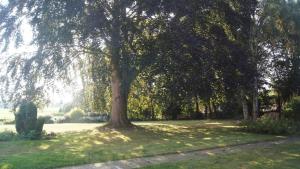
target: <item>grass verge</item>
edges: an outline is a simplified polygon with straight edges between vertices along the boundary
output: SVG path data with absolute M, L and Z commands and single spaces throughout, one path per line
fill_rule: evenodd
M 300 142 L 296 142 L 296 143 L 274 146 L 275 147 L 240 150 L 233 153 L 220 155 L 212 154 L 211 153 L 209 157 L 183 161 L 174 163 L 169 163 L 145 167 L 140 169 L 201 169 L 262 169 L 295 169 L 299 168 L 300 164 Z

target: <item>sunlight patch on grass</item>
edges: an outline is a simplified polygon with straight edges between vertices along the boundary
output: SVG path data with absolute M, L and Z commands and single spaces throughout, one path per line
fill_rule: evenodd
M 119 138 L 124 142 L 128 142 L 132 140 L 128 137 L 123 135 L 119 135 L 119 136 L 116 137 Z
M 188 143 L 186 144 L 185 145 L 189 147 L 193 147 L 195 145 Z
M 142 145 L 139 146 L 134 148 L 134 150 L 143 150 L 144 148 L 144 146 Z
M 281 153 L 287 156 L 296 157 L 300 157 L 300 153 L 291 153 L 287 152 L 283 152 Z M 299 163 L 299 165 L 300 165 L 300 164 Z
M 14 167 L 10 164 L 6 163 L 0 163 L 0 169 L 11 169 Z
M 222 125 L 224 123 L 215 122 L 212 122 L 208 123 L 204 123 L 207 125 Z
M 96 141 L 98 140 L 94 141 L 94 144 L 99 145 L 103 145 L 104 143 L 100 141 Z
M 285 136 L 276 136 L 276 138 L 288 138 Z
M 250 161 L 249 164 L 252 165 L 259 165 L 259 162 L 255 161 Z
M 48 144 L 43 144 L 39 146 L 40 151 L 41 150 L 45 150 L 49 149 L 50 145 Z
M 203 140 L 212 140 L 212 138 L 210 137 L 207 137 L 203 138 Z
M 206 152 L 206 154 L 208 154 L 210 156 L 215 156 L 217 154 L 210 152 Z
M 241 128 L 238 126 L 222 126 L 220 127 L 227 128 Z

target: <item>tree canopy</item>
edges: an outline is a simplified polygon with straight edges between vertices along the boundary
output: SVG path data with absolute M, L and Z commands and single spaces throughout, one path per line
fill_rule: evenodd
M 22 100 L 37 101 L 45 97 L 45 89 L 54 85 L 56 80 L 72 81 L 80 76 L 83 87 L 82 97 L 81 101 L 85 108 L 91 110 L 111 112 L 111 126 L 116 127 L 130 127 L 128 116 L 134 119 L 142 114 L 149 119 L 155 119 L 157 111 L 163 116 L 176 119 L 181 112 L 194 112 L 199 115 L 201 109 L 206 117 L 216 118 L 230 117 L 230 109 L 235 108 L 238 113 L 242 110 L 245 120 L 251 116 L 254 120 L 259 113 L 260 96 L 264 90 L 273 90 L 277 92 L 278 109 L 295 94 L 299 94 L 299 78 L 300 54 L 299 41 L 300 31 L 299 8 L 300 2 L 291 0 L 217 0 L 213 1 L 205 0 L 96 0 L 63 0 L 59 1 L 49 0 L 9 0 L 7 4 L 0 4 L 0 39 L 2 53 L 8 50 L 13 42 L 17 48 L 23 43 L 22 30 L 22 25 L 27 24 L 31 26 L 33 34 L 32 44 L 37 49 L 33 52 L 16 54 L 5 57 L 4 62 L 6 66 L 2 71 L 6 74 L 1 78 L 4 82 L 1 87 L 2 93 L 8 96 L 7 100 L 12 101 L 17 105 Z

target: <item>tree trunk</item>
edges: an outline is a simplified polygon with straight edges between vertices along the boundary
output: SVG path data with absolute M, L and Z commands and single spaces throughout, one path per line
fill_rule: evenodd
M 248 106 L 246 98 L 244 91 L 245 90 L 241 90 L 241 100 L 243 112 L 243 116 L 244 120 L 248 120 L 249 119 Z
M 208 119 L 208 107 L 206 103 L 205 105 L 205 111 L 204 109 L 205 115 L 205 119 Z
M 195 96 L 195 107 L 196 111 L 194 112 L 199 113 L 200 111 L 198 99 L 198 96 L 196 94 Z
M 151 119 L 154 120 L 156 119 L 155 114 L 154 106 L 152 98 L 150 98 L 150 100 L 151 106 L 150 104 L 151 108 Z
M 248 9 L 249 11 L 248 16 L 247 16 L 249 20 L 249 40 L 251 60 L 254 70 L 252 71 L 253 73 L 253 86 L 252 105 L 252 119 L 255 121 L 257 118 L 259 110 L 258 105 L 258 44 L 257 37 L 258 33 L 255 21 L 256 11 L 256 10 L 258 3 L 257 1 L 251 1 L 249 5 L 250 5 Z
M 119 75 L 118 76 L 118 71 L 114 70 L 112 70 L 112 105 L 111 120 L 111 124 L 113 128 L 126 128 L 131 126 L 129 119 L 128 121 L 127 112 L 128 91 L 124 85 L 123 83 L 122 85 L 122 81 Z
M 113 5 L 112 14 L 112 25 L 111 42 L 110 46 L 111 60 L 111 68 L 112 72 L 111 76 L 112 94 L 112 108 L 110 125 L 114 128 L 126 128 L 132 126 L 127 116 L 127 107 L 128 95 L 130 87 L 130 83 L 128 79 L 127 73 L 128 73 L 126 69 L 122 68 L 120 64 L 122 52 L 122 38 L 121 33 L 122 15 L 124 15 L 124 10 L 121 5 L 121 0 L 116 0 Z
M 214 101 L 212 103 L 213 113 L 214 111 L 213 116 L 213 118 L 218 118 L 218 114 L 217 107 Z
M 212 118 L 213 113 L 211 105 L 211 102 L 210 99 L 208 103 L 209 115 L 208 114 L 209 118 Z
M 282 101 L 280 93 L 278 91 L 277 101 L 276 99 L 277 103 L 277 111 L 279 114 L 279 118 L 283 117 L 282 116 Z
M 253 97 L 253 104 L 252 117 L 254 121 L 257 119 L 259 109 L 258 111 L 258 86 L 257 77 L 254 77 L 254 82 L 253 86 L 254 84 Z

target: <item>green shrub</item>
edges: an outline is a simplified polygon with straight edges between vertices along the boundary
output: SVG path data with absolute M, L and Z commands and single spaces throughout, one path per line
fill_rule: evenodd
M 268 116 L 263 116 L 256 121 L 244 121 L 241 123 L 242 129 L 242 130 L 250 132 L 258 133 L 263 134 L 278 134 L 289 135 L 294 134 L 296 133 L 298 128 L 297 123 L 292 120 L 284 118 L 283 119 L 275 120 Z
M 43 117 L 39 117 L 36 122 L 36 128 L 35 129 L 36 133 L 40 135 L 43 131 L 43 127 L 45 122 L 45 119 Z
M 22 139 L 34 140 L 38 140 L 42 138 L 42 136 L 46 136 L 46 133 L 42 132 L 44 131 L 40 132 L 39 132 L 35 130 L 31 130 L 29 133 L 25 134 L 21 134 L 18 136 Z
M 15 115 L 16 129 L 19 135 L 24 138 L 34 139 L 38 139 L 41 135 L 42 133 L 43 127 L 45 120 L 42 118 L 37 119 L 37 108 L 35 104 L 31 102 L 23 102 L 20 106 L 18 111 Z
M 287 118 L 295 120 L 300 121 L 300 96 L 292 98 L 292 100 L 285 105 L 284 108 L 284 116 Z
M 80 122 L 84 116 L 84 112 L 83 110 L 78 108 L 75 108 L 71 110 L 68 114 L 69 117 L 71 122 Z
M 19 109 L 15 115 L 16 129 L 19 134 L 23 134 L 24 133 L 26 134 L 35 129 L 36 125 L 37 113 L 37 108 L 34 103 L 30 102 L 24 102 L 20 105 Z
M 0 141 L 10 141 L 16 139 L 16 134 L 14 132 L 8 131 L 3 131 L 5 132 L 0 132 Z

